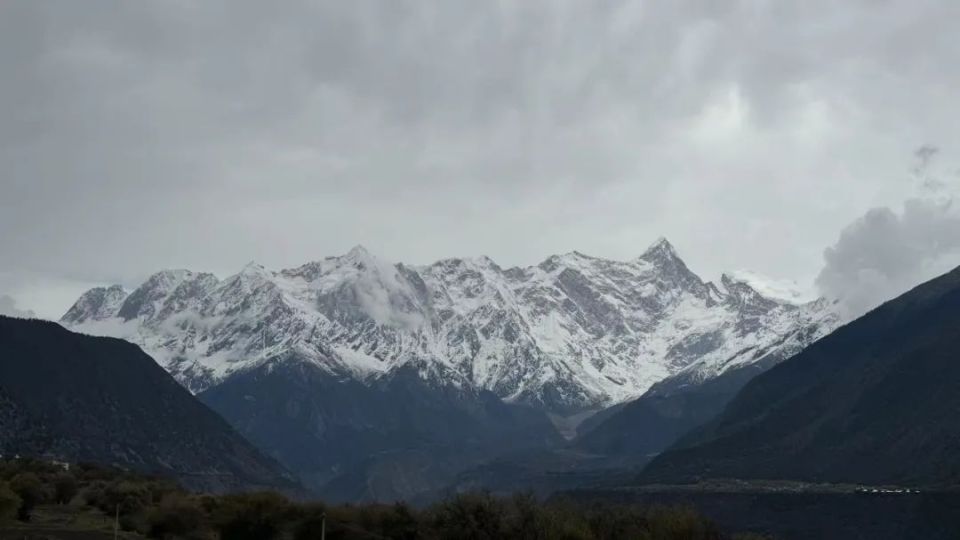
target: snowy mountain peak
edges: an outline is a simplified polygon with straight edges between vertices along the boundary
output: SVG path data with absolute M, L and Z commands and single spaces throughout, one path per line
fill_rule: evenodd
M 72 323 L 82 323 L 88 320 L 98 320 L 112 317 L 118 310 L 127 296 L 127 292 L 119 285 L 114 285 L 107 287 L 97 287 L 84 293 L 63 317 L 63 319 Z
M 743 298 L 760 297 L 760 293 L 753 288 L 748 281 L 735 279 L 729 273 L 721 273 L 721 285 L 723 289 L 728 295 L 732 295 Z
M 501 273 L 503 270 L 494 260 L 484 254 L 474 259 L 475 263 L 476 264 L 483 267 L 492 269 Z
M 254 274 L 266 272 L 266 268 L 261 264 L 260 264 L 255 261 L 250 261 L 242 268 L 241 273 L 250 273 Z
M 370 260 L 375 258 L 364 246 L 357 244 L 341 257 L 343 259 L 355 261 L 361 261 Z
M 664 237 L 659 237 L 640 257 L 640 259 L 649 261 L 670 260 L 679 260 L 680 258 L 674 246 Z
M 424 267 L 382 262 L 360 246 L 343 255 L 276 272 L 252 264 L 222 281 L 209 274 L 168 270 L 154 275 L 128 296 L 120 289 L 95 289 L 83 295 L 61 321 L 76 330 L 124 337 L 139 344 L 190 389 L 199 391 L 271 359 L 292 358 L 342 376 L 363 381 L 389 376 L 401 367 L 415 368 L 423 378 L 439 385 L 489 390 L 508 400 L 537 404 L 557 413 L 571 413 L 630 399 L 664 378 L 699 363 L 716 373 L 742 360 L 745 351 L 774 346 L 820 313 L 810 307 L 801 318 L 795 305 L 770 298 L 727 276 L 720 287 L 705 282 L 688 269 L 670 244 L 662 239 L 634 261 L 616 261 L 592 257 L 576 252 L 550 257 L 537 266 L 504 270 L 487 257 L 446 259 Z
M 145 283 L 150 286 L 159 287 L 169 287 L 179 283 L 185 279 L 192 277 L 195 273 L 186 269 L 167 269 L 156 272 L 149 277 Z
M 777 279 L 771 278 L 752 271 L 738 270 L 724 275 L 729 281 L 746 284 L 763 296 L 768 298 L 799 305 L 815 301 L 818 298 L 812 287 L 804 287 L 794 280 Z

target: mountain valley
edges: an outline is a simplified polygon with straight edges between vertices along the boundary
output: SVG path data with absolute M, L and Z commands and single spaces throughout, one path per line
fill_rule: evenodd
M 185 270 L 159 271 L 131 293 L 116 285 L 86 292 L 60 321 L 78 332 L 119 337 L 140 345 L 163 367 L 258 446 L 293 471 L 317 493 L 346 499 L 387 500 L 436 492 L 463 473 L 506 454 L 561 450 L 580 432 L 586 454 L 622 456 L 657 452 L 685 431 L 719 412 L 738 385 L 711 382 L 743 379 L 788 357 L 834 328 L 838 319 L 829 301 L 800 302 L 762 295 L 745 281 L 724 274 L 718 285 L 703 280 L 689 269 L 669 242 L 661 239 L 633 261 L 611 261 L 574 253 L 551 257 L 535 267 L 503 269 L 488 258 L 444 260 L 424 267 L 384 263 L 359 246 L 347 254 L 276 272 L 252 263 L 228 279 Z M 633 429 L 605 428 L 631 422 L 617 419 L 638 407 L 624 404 L 642 395 L 698 395 L 698 390 L 724 386 L 721 397 L 670 398 L 690 401 L 690 411 L 663 414 L 671 419 Z M 611 440 L 641 434 L 644 444 Z M 596 435 L 582 436 L 588 425 Z

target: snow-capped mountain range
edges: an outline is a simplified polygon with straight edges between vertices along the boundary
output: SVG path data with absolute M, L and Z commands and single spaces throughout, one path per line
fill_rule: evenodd
M 431 383 L 491 391 L 507 401 L 534 404 L 561 415 L 602 407 L 637 397 L 658 381 L 683 373 L 695 380 L 709 378 L 757 359 L 757 351 L 803 346 L 837 326 L 833 305 L 823 300 L 803 303 L 761 294 L 744 279 L 724 275 L 718 284 L 706 282 L 689 270 L 668 241 L 661 239 L 635 260 L 609 261 L 575 252 L 551 257 L 533 267 L 503 269 L 487 257 L 443 260 L 424 267 L 385 263 L 359 246 L 348 253 L 277 272 L 251 263 L 237 274 L 222 280 L 211 274 L 180 270 L 159 271 L 131 293 L 119 286 L 91 289 L 62 317 L 61 324 L 80 332 L 124 338 L 141 346 L 190 390 L 197 392 L 216 385 L 235 374 L 283 358 L 309 363 L 335 376 L 363 381 L 389 376 L 401 366 L 415 367 Z

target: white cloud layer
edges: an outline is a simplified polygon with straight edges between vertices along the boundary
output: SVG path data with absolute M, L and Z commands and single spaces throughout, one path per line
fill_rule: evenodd
M 34 312 L 29 310 L 23 310 L 19 309 L 14 299 L 8 295 L 0 295 L 0 315 L 14 317 L 28 318 L 36 316 Z
M 837 242 L 825 252 L 825 265 L 816 282 L 823 295 L 841 300 L 848 318 L 856 317 L 921 283 L 948 271 L 960 265 L 960 213 L 955 194 L 960 182 L 955 168 L 941 166 L 939 172 L 931 172 L 931 159 L 936 153 L 930 145 L 917 150 L 918 164 L 915 169 L 920 195 L 907 200 L 899 210 L 886 207 L 873 208 L 844 228 Z
M 851 219 L 874 207 L 897 207 L 911 192 L 903 174 L 912 148 L 931 140 L 948 152 L 960 150 L 960 115 L 955 90 L 960 87 L 960 3 L 948 0 L 578 2 L 546 0 L 502 2 L 388 0 L 383 2 L 210 0 L 205 2 L 13 0 L 0 3 L 0 71 L 0 270 L 10 277 L 1 289 L 37 311 L 22 283 L 135 282 L 158 268 L 186 267 L 226 274 L 253 258 L 271 267 L 290 266 L 364 244 L 383 259 L 420 263 L 446 256 L 487 254 L 503 265 L 526 264 L 572 249 L 620 259 L 634 257 L 661 234 L 678 246 L 693 268 L 711 276 L 735 267 L 810 284 L 820 269 L 822 250 Z

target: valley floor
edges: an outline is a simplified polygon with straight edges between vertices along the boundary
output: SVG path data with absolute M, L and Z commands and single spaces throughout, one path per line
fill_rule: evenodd
M 820 484 L 796 482 L 762 482 L 716 481 L 701 484 L 681 485 L 652 485 L 593 490 L 580 490 L 554 495 L 558 498 L 569 498 L 581 503 L 616 504 L 655 504 L 692 506 L 724 529 L 754 532 L 785 540 L 867 539 L 872 540 L 931 540 L 960 538 L 960 490 L 920 490 L 895 486 L 863 486 L 843 484 Z

